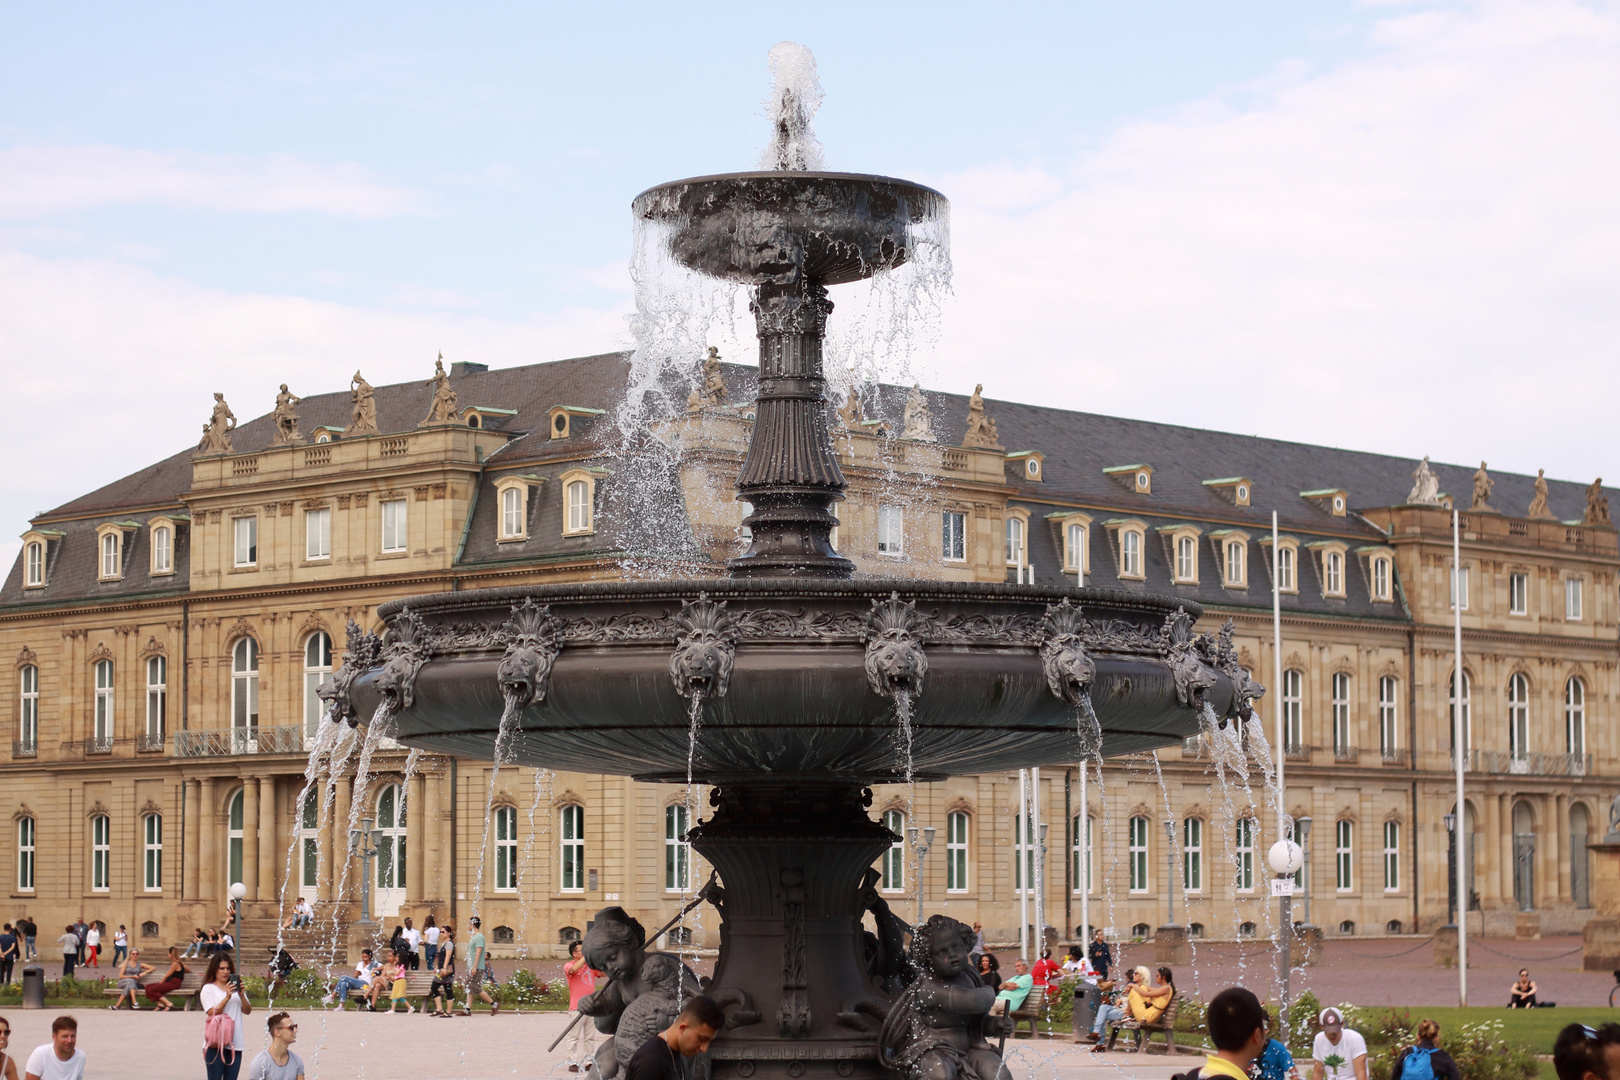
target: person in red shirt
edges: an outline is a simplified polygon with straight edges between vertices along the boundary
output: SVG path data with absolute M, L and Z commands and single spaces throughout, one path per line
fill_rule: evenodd
M 594 1065 L 595 1024 L 592 1017 L 578 1015 L 578 1005 L 581 998 L 595 990 L 597 973 L 587 964 L 582 954 L 582 941 L 574 940 L 570 945 L 570 960 L 563 966 L 569 989 L 571 1018 L 574 1024 L 570 1043 L 568 1072 L 576 1072 L 593 1069 Z
M 1061 978 L 1061 966 L 1052 960 L 1050 949 L 1043 949 L 1040 957 L 1031 970 L 1034 986 L 1048 987 L 1054 978 Z

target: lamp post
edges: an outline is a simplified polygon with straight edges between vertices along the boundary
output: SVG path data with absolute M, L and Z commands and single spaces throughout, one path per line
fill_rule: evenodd
M 917 925 L 921 925 L 923 921 L 924 893 L 924 860 L 932 845 L 936 834 L 936 828 L 931 826 L 921 829 L 922 835 L 920 840 L 918 827 L 913 826 L 908 829 L 910 842 L 916 854 L 917 864 Z
M 1036 924 L 1036 939 L 1035 952 L 1038 959 L 1045 948 L 1045 914 L 1044 871 L 1047 848 L 1048 823 L 1041 822 L 1037 826 L 1038 847 L 1036 868 L 1033 876 L 1036 888 L 1035 920 Z
M 229 892 L 234 901 L 233 906 L 234 922 L 233 945 L 233 964 L 239 978 L 241 974 L 240 955 L 240 931 L 241 913 L 240 906 L 247 893 L 246 885 L 240 881 L 230 884 Z
M 1447 926 L 1453 928 L 1456 924 L 1457 898 L 1457 884 L 1456 861 L 1457 851 L 1456 836 L 1457 814 L 1449 812 L 1443 816 L 1448 836 L 1448 915 Z
M 370 860 L 377 855 L 376 843 L 380 833 L 372 830 L 373 819 L 369 817 L 361 818 L 361 828 L 348 830 L 350 858 L 357 856 L 362 860 L 362 915 L 358 925 L 369 928 L 375 925 L 371 911 L 371 885 Z
M 1174 877 L 1175 857 L 1174 823 L 1167 819 L 1164 823 L 1167 838 L 1168 894 L 1168 914 L 1167 925 L 1172 926 L 1176 925 L 1174 913 L 1175 889 Z
M 1303 849 L 1291 840 L 1282 839 L 1268 850 L 1268 864 L 1277 876 L 1274 883 L 1274 891 L 1280 898 L 1280 923 L 1278 941 L 1279 1020 L 1283 1029 L 1281 1037 L 1285 1043 L 1288 1037 L 1287 1026 L 1291 997 L 1290 990 L 1291 944 L 1292 939 L 1291 908 L 1293 889 L 1292 877 L 1304 863 Z
M 1301 869 L 1302 869 L 1301 883 L 1304 900 L 1304 925 L 1311 926 L 1310 907 L 1310 876 L 1308 850 L 1308 839 L 1311 831 L 1312 819 L 1308 815 L 1295 819 L 1295 830 L 1302 855 Z

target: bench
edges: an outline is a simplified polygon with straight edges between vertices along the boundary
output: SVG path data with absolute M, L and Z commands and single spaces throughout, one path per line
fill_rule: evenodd
M 409 1002 L 414 1000 L 421 1005 L 424 1014 L 430 1012 L 431 1008 L 429 995 L 434 977 L 434 973 L 427 971 L 407 972 L 405 979 L 406 985 L 405 1001 Z M 362 991 L 355 990 L 350 992 L 348 1000 L 352 1002 L 363 998 Z M 377 998 L 379 1003 L 388 1004 L 391 999 L 386 989 Z
M 1149 1022 L 1130 1020 L 1112 1021 L 1107 1026 L 1107 1047 L 1112 1050 L 1120 1030 L 1136 1032 L 1135 1050 L 1142 1053 L 1153 1032 L 1164 1032 L 1166 1039 L 1166 1055 L 1175 1055 L 1174 1025 L 1179 1006 L 1179 993 L 1172 995 L 1170 1003 L 1157 1020 Z
M 1031 1039 L 1037 1034 L 1037 1025 L 1042 1016 L 1046 995 L 1051 988 L 1045 986 L 1035 985 L 1018 1009 L 1010 1011 L 1008 1015 L 1013 1019 L 1012 1037 L 1018 1037 L 1018 1024 L 1028 1023 Z
M 203 973 L 199 971 L 188 971 L 183 974 L 181 986 L 165 995 L 172 1000 L 176 998 L 186 998 L 184 1011 L 192 1011 L 199 1007 L 196 996 L 203 985 Z M 103 996 L 117 997 L 124 993 L 115 987 L 103 989 Z M 135 992 L 143 998 L 146 982 Z

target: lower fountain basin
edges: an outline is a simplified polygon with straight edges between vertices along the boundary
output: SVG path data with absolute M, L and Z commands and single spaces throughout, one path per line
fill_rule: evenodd
M 1077 705 L 1053 692 L 1040 649 L 1052 632 L 1048 611 L 1084 614 L 1079 636 L 1096 671 L 1090 692 L 1107 756 L 1173 744 L 1199 730 L 1195 707 L 1183 701 L 1170 662 L 1168 621 L 1184 610 L 1187 625 L 1202 609 L 1187 601 L 1119 592 L 986 584 L 872 580 L 829 582 L 774 579 L 579 584 L 447 593 L 386 604 L 378 611 L 391 625 L 381 667 L 359 675 L 350 692 L 354 714 L 369 716 L 388 693 L 396 698 L 395 738 L 423 749 L 492 759 L 507 697 L 496 673 L 518 639 L 509 621 L 515 607 L 527 606 L 531 636 L 554 645 L 542 695 L 514 711 L 508 760 L 540 767 L 680 782 L 690 774 L 704 783 L 807 779 L 871 783 L 902 779 L 908 770 L 899 706 L 910 700 L 910 773 L 922 779 L 1074 761 L 1083 755 Z M 1228 678 L 1208 668 L 1202 699 L 1223 715 L 1233 704 Z M 891 653 L 918 648 L 925 671 L 909 689 L 887 678 L 913 671 Z M 695 655 L 720 664 L 673 669 L 678 644 L 696 637 Z M 699 706 L 694 747 L 690 670 L 709 680 Z M 401 697 L 401 672 L 415 668 Z

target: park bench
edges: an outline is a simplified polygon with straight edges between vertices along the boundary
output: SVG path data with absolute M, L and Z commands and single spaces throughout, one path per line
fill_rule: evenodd
M 196 996 L 203 984 L 203 974 L 198 971 L 188 971 L 183 974 L 181 986 L 165 995 L 172 1000 L 179 998 L 186 998 L 184 1011 L 192 1011 L 198 1007 Z M 103 989 L 103 996 L 118 997 L 122 992 L 115 987 Z M 144 983 L 137 993 L 144 996 Z
M 1020 1006 L 1008 1014 L 1013 1020 L 1012 1036 L 1016 1039 L 1019 1023 L 1029 1024 L 1030 1037 L 1034 1038 L 1037 1033 L 1037 1025 L 1042 1015 L 1048 987 L 1037 985 L 1032 987 L 1028 995 Z
M 1153 1032 L 1164 1032 L 1166 1039 L 1166 1055 L 1173 1055 L 1176 1051 L 1174 1036 L 1174 1025 L 1179 1006 L 1179 993 L 1172 995 L 1170 1003 L 1157 1020 L 1149 1022 L 1130 1020 L 1112 1021 L 1107 1026 L 1107 1046 L 1112 1050 L 1120 1030 L 1136 1032 L 1135 1049 L 1141 1053 Z

